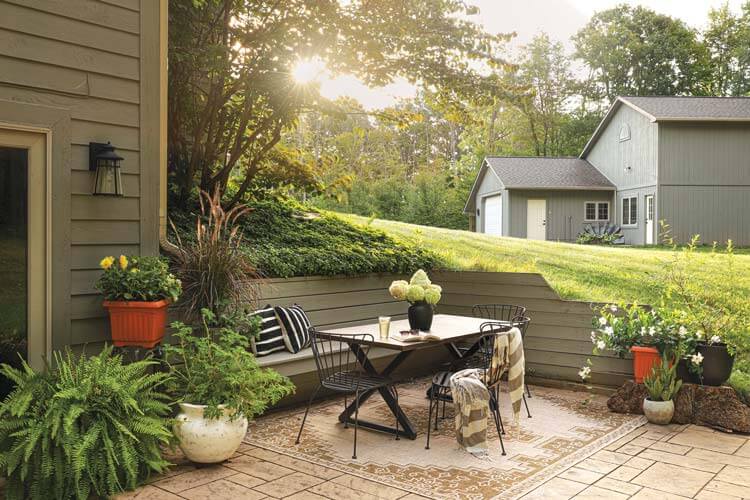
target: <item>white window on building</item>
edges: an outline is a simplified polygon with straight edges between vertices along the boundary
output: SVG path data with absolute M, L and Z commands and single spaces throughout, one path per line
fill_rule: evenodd
M 589 222 L 598 221 L 609 221 L 609 202 L 585 202 L 585 221 Z
M 638 209 L 637 204 L 637 197 L 628 197 L 622 199 L 622 226 L 633 226 L 637 225 L 637 213 Z

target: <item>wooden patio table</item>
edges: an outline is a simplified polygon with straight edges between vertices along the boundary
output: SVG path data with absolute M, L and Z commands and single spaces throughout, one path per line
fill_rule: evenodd
M 375 323 L 318 332 L 318 337 L 327 338 L 326 334 L 344 335 L 371 334 L 375 341 L 364 343 L 360 340 L 347 344 L 367 374 L 388 377 L 415 351 L 438 345 L 444 345 L 455 361 L 475 353 L 476 347 L 461 351 L 455 343 L 480 336 L 480 326 L 486 322 L 500 323 L 504 322 L 469 316 L 438 314 L 434 316 L 430 334 L 438 336 L 441 340 L 434 340 L 403 342 L 391 337 L 409 329 L 408 319 L 391 321 L 388 339 L 380 339 L 379 324 Z M 413 440 L 417 437 L 416 429 L 399 405 L 392 392 L 385 387 L 364 392 L 360 396 L 360 406 L 376 392 L 380 394 L 399 423 L 398 434 Z M 379 373 L 360 346 L 366 344 L 375 347 L 390 349 L 398 353 L 394 359 Z M 358 426 L 396 435 L 396 428 L 359 419 Z M 352 415 L 355 411 L 355 403 L 351 402 L 339 416 L 339 421 L 354 424 Z

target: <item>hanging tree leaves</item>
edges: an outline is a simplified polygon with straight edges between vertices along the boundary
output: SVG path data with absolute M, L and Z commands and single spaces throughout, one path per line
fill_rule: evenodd
M 304 165 L 292 161 L 293 152 L 276 148 L 285 129 L 294 125 L 301 112 L 315 110 L 331 114 L 342 111 L 321 97 L 315 84 L 301 84 L 295 81 L 290 71 L 301 60 L 319 56 L 333 73 L 354 75 L 371 86 L 386 85 L 399 76 L 456 100 L 471 96 L 489 99 L 504 91 L 496 72 L 476 70 L 504 68 L 504 62 L 494 55 L 508 36 L 488 34 L 466 18 L 476 11 L 459 0 L 356 0 L 347 3 L 336 0 L 170 0 L 169 119 L 169 167 L 173 188 L 183 205 L 199 188 L 212 193 L 216 188 L 226 193 L 231 186 L 231 203 L 241 201 L 259 175 L 285 157 L 285 168 Z

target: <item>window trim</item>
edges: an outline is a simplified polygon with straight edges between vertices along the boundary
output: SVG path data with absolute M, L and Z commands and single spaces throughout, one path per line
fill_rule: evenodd
M 606 222 L 610 221 L 610 217 L 603 219 L 599 218 L 599 205 L 607 205 L 607 212 L 609 216 L 611 214 L 610 209 L 610 201 L 596 201 L 590 200 L 584 202 L 584 222 Z M 590 220 L 587 216 L 587 204 L 594 204 L 595 210 L 595 218 Z
M 621 216 L 621 227 L 626 228 L 638 228 L 639 200 L 638 202 L 639 196 L 637 195 L 633 195 L 631 196 L 625 196 L 620 200 Z M 628 223 L 625 222 L 625 215 L 624 204 L 625 200 L 629 200 L 628 211 Z M 630 216 L 632 213 L 632 205 L 633 201 L 635 202 L 636 214 L 634 220 L 630 221 Z

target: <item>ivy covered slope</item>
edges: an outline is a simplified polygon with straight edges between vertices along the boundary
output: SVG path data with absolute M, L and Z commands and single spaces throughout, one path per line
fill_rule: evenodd
M 254 209 L 238 221 L 246 240 L 246 250 L 262 274 L 268 277 L 283 277 L 321 275 L 353 275 L 376 272 L 409 273 L 418 268 L 431 269 L 440 267 L 441 262 L 435 254 L 411 242 L 407 242 L 388 235 L 381 230 L 353 224 L 331 213 L 315 211 L 289 200 L 270 199 L 247 204 Z M 196 209 L 188 212 L 172 212 L 170 216 L 184 242 L 191 239 L 195 229 L 195 219 L 200 210 Z

